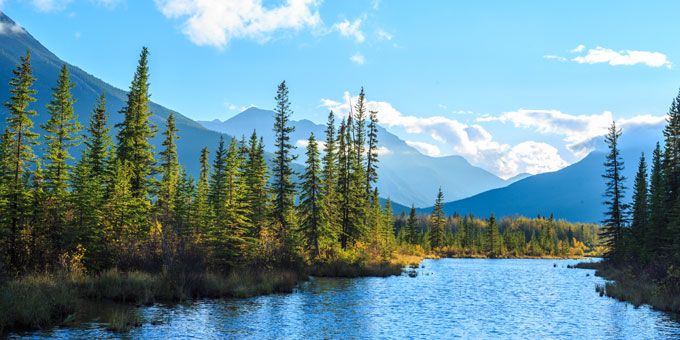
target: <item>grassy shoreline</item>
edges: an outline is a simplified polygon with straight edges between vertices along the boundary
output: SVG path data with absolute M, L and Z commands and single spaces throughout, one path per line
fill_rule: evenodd
M 40 273 L 32 274 L 3 283 L 0 287 L 0 335 L 10 332 L 50 328 L 61 325 L 76 326 L 81 318 L 79 312 L 93 304 L 114 304 L 133 307 L 111 313 L 100 320 L 111 331 L 126 331 L 143 323 L 134 307 L 159 303 L 178 303 L 205 298 L 241 298 L 278 293 L 291 293 L 299 282 L 306 280 L 308 276 L 353 278 L 360 277 L 383 277 L 399 275 L 408 267 L 417 268 L 424 259 L 455 258 L 468 258 L 481 259 L 490 257 L 477 254 L 462 256 L 441 256 L 445 254 L 406 254 L 396 253 L 391 259 L 380 261 L 363 261 L 333 260 L 312 264 L 300 272 L 282 269 L 261 270 L 248 268 L 226 274 L 205 272 L 199 273 L 150 273 L 138 271 L 125 272 L 114 269 L 95 275 L 64 273 Z M 515 257 L 506 256 L 502 259 L 565 259 L 565 257 L 542 256 L 538 257 L 525 256 Z
M 617 267 L 612 265 L 607 262 L 602 261 L 600 262 L 585 262 L 577 264 L 575 268 L 596 270 L 596 275 L 603 278 L 608 281 L 604 285 L 600 285 L 595 289 L 603 296 L 607 296 L 624 302 L 628 302 L 637 307 L 644 305 L 648 305 L 654 309 L 666 312 L 676 313 L 680 313 L 680 288 L 665 282 L 658 282 L 648 277 L 643 270 L 631 267 Z

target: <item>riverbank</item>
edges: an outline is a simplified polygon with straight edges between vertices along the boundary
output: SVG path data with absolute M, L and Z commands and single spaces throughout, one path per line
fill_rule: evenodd
M 246 268 L 224 274 L 206 272 L 202 273 L 171 272 L 161 273 L 150 273 L 139 271 L 125 272 L 113 269 L 94 275 L 61 272 L 31 274 L 3 283 L 0 287 L 0 335 L 11 331 L 43 329 L 65 324 L 71 325 L 81 320 L 80 311 L 90 309 L 91 304 L 110 303 L 132 306 L 150 305 L 156 303 L 180 303 L 196 299 L 241 298 L 278 293 L 291 293 L 299 282 L 307 280 L 308 276 L 339 277 L 383 277 L 401 274 L 404 268 L 421 262 L 425 257 L 397 253 L 388 260 L 338 259 L 314 263 L 299 271 L 284 269 L 271 269 L 267 270 Z M 125 331 L 140 324 L 139 318 L 133 308 L 127 308 L 107 315 L 100 321 L 113 331 Z
M 627 267 L 616 267 L 604 261 L 600 262 L 585 262 L 577 264 L 574 268 L 589 269 L 597 270 L 595 274 L 609 281 L 601 285 L 596 288 L 601 296 L 607 296 L 622 301 L 631 303 L 637 307 L 645 304 L 650 306 L 655 309 L 668 312 L 680 313 L 680 288 L 670 280 L 657 281 L 651 278 L 647 271 L 641 268 Z

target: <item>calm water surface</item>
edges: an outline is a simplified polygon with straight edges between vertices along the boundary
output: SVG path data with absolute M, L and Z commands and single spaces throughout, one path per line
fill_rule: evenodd
M 528 338 L 633 339 L 680 338 L 680 322 L 677 317 L 643 307 L 639 308 L 598 295 L 594 287 L 604 281 L 593 275 L 594 271 L 565 268 L 578 262 L 574 260 L 513 260 L 443 259 L 424 261 L 415 279 L 405 275 L 388 278 L 334 279 L 314 279 L 301 285 L 297 293 L 266 296 L 240 300 L 206 300 L 178 306 L 153 306 L 140 309 L 146 324 L 124 335 L 106 332 L 101 325 L 89 324 L 77 329 L 63 329 L 24 335 L 29 337 L 70 338 L 96 338 L 125 337 L 151 339 L 198 338 L 466 338 Z

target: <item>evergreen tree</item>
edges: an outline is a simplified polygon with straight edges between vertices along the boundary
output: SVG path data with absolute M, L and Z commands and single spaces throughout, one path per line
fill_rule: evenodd
M 351 147 L 351 138 L 349 138 L 349 129 L 344 118 L 342 119 L 338 134 L 338 182 L 337 186 L 339 214 L 340 228 L 340 242 L 343 249 L 348 247 L 352 230 L 351 212 L 352 198 L 350 189 L 351 175 L 351 161 L 353 154 Z
M 377 172 L 378 164 L 378 125 L 377 111 L 369 111 L 368 138 L 367 160 L 366 173 L 366 187 L 367 195 L 371 190 L 373 185 L 377 184 L 378 176 Z
M 85 149 L 81 161 L 86 161 L 90 164 L 83 165 L 81 170 L 86 169 L 91 180 L 96 182 L 103 191 L 102 199 L 108 196 L 112 180 L 113 153 L 112 148 L 112 142 L 107 125 L 106 100 L 103 94 L 98 99 L 96 106 L 91 116 L 89 125 L 87 129 L 88 134 L 84 138 Z
M 162 221 L 167 225 L 172 224 L 175 205 L 176 190 L 180 179 L 180 167 L 178 159 L 176 142 L 178 138 L 177 133 L 178 131 L 175 124 L 175 119 L 172 111 L 168 116 L 166 124 L 166 128 L 163 134 L 165 137 L 162 143 L 163 149 L 160 153 L 160 168 L 161 178 L 158 190 L 158 199 L 157 203 Z
M 634 252 L 637 259 L 646 258 L 647 249 L 645 249 L 643 241 L 648 233 L 649 220 L 648 203 L 647 168 L 644 152 L 639 159 L 638 171 L 636 175 L 633 190 L 632 216 L 631 231 L 632 238 L 630 244 Z
M 487 250 L 486 248 L 488 254 L 493 257 L 497 256 L 501 254 L 501 240 L 500 233 L 498 229 L 498 225 L 497 225 L 495 216 L 492 214 L 489 218 L 487 228 L 487 241 L 486 239 Z
M 36 144 L 37 134 L 32 131 L 33 125 L 32 116 L 36 115 L 36 111 L 29 109 L 29 105 L 36 100 L 33 96 L 37 93 L 32 87 L 35 79 L 32 73 L 30 52 L 27 51 L 26 55 L 21 57 L 19 65 L 13 72 L 14 77 L 10 81 L 10 101 L 4 104 L 8 111 L 6 125 L 7 131 L 6 148 L 11 151 L 4 157 L 8 169 L 5 174 L 7 208 L 2 214 L 3 225 L 8 227 L 7 237 L 4 243 L 4 252 L 8 257 L 7 265 L 10 270 L 16 272 L 20 270 L 20 260 L 21 256 L 20 235 L 26 222 L 28 205 L 30 204 L 30 193 L 25 184 L 25 177 L 30 171 L 30 167 L 35 158 L 32 147 Z
M 155 135 L 157 129 L 148 122 L 152 114 L 149 108 L 149 98 L 148 51 L 145 46 L 142 50 L 136 71 L 127 96 L 127 104 L 121 111 L 124 116 L 123 122 L 117 125 L 119 129 L 118 136 L 117 158 L 121 161 L 123 165 L 130 168 L 131 189 L 134 197 L 147 199 L 152 183 L 152 176 L 155 172 L 155 163 L 153 147 L 150 141 Z
M 329 112 L 325 133 L 325 153 L 322 159 L 322 171 L 321 175 L 322 187 L 322 200 L 321 204 L 323 208 L 324 219 L 328 224 L 331 239 L 335 239 L 338 233 L 337 226 L 339 220 L 339 216 L 337 206 L 338 201 L 337 188 L 338 176 L 336 162 L 338 158 L 336 144 L 335 119 L 333 111 Z
M 49 116 L 49 120 L 41 126 L 46 133 L 44 137 L 47 145 L 47 149 L 44 157 L 46 186 L 49 196 L 59 202 L 64 202 L 67 191 L 70 167 L 68 161 L 74 158 L 70 154 L 69 149 L 79 144 L 80 138 L 78 134 L 81 128 L 74 112 L 73 105 L 75 101 L 72 97 L 71 90 L 75 86 L 71 83 L 68 68 L 64 64 L 59 74 L 56 87 L 52 89 L 52 100 L 46 105 Z M 57 210 L 64 211 L 64 206 L 58 206 Z
M 417 219 L 416 214 L 416 210 L 413 205 L 410 210 L 406 226 L 407 234 L 406 232 L 408 242 L 411 244 L 417 244 L 418 242 Z
M 266 223 L 269 212 L 269 198 L 267 166 L 264 154 L 264 144 L 262 138 L 258 139 L 256 132 L 254 130 L 249 143 L 247 159 L 246 185 L 248 189 L 247 198 L 249 209 L 249 219 L 253 227 L 250 235 L 254 237 L 259 237 L 261 229 Z
M 627 206 L 624 201 L 625 187 L 625 177 L 623 176 L 624 164 L 618 148 L 618 140 L 621 134 L 621 130 L 617 128 L 613 121 L 608 133 L 605 138 L 609 151 L 605 163 L 605 173 L 603 176 L 606 182 L 605 200 L 606 212 L 605 211 L 606 218 L 603 222 L 603 227 L 601 232 L 601 236 L 605 245 L 609 248 L 607 256 L 614 260 L 619 260 L 624 250 L 622 235 L 627 222 Z
M 199 229 L 193 232 L 198 235 L 207 232 L 209 226 L 211 222 L 211 209 L 209 203 L 209 198 L 210 186 L 209 179 L 210 175 L 209 164 L 209 152 L 207 147 L 204 147 L 201 151 L 199 160 L 200 164 L 200 172 L 196 190 L 196 194 L 194 200 L 194 215 L 195 217 L 194 222 Z
M 289 236 L 288 233 L 292 228 L 295 197 L 295 184 L 291 181 L 294 174 L 291 164 L 297 157 L 291 153 L 295 147 L 290 141 L 290 134 L 294 131 L 294 127 L 289 125 L 289 120 L 292 113 L 288 97 L 288 90 L 285 80 L 278 86 L 276 98 L 275 119 L 274 134 L 275 132 L 275 157 L 273 167 L 273 188 L 275 197 L 273 210 L 274 220 L 277 225 L 280 238 L 285 245 Z
M 663 168 L 662 151 L 658 142 L 653 153 L 652 166 L 650 178 L 649 201 L 649 230 L 644 239 L 645 249 L 651 257 L 657 257 L 661 255 L 663 245 L 667 243 L 666 221 L 665 208 L 666 190 L 665 179 L 663 173 Z
M 440 247 L 444 245 L 444 238 L 445 230 L 444 230 L 446 219 L 443 209 L 443 199 L 444 197 L 441 188 L 438 191 L 438 192 L 431 217 L 430 244 L 432 248 L 436 248 Z
M 78 133 L 81 128 L 74 113 L 73 105 L 75 101 L 72 97 L 71 90 L 75 86 L 71 83 L 68 69 L 65 64 L 61 69 L 56 86 L 53 90 L 51 101 L 46 106 L 50 117 L 47 122 L 41 126 L 45 132 L 45 139 L 47 148 L 44 155 L 45 173 L 45 186 L 47 194 L 47 218 L 45 222 L 49 227 L 48 231 L 53 258 L 55 259 L 64 252 L 65 243 L 66 205 L 68 201 L 67 192 L 71 167 L 68 162 L 73 158 L 70 154 L 69 149 L 79 144 L 80 138 Z
M 225 219 L 226 195 L 225 173 L 226 169 L 226 151 L 224 143 L 224 137 L 220 136 L 218 145 L 213 163 L 213 169 L 210 175 L 210 185 L 209 202 L 212 207 L 215 220 L 218 221 Z
M 320 248 L 319 244 L 322 234 L 326 233 L 327 228 L 322 205 L 322 189 L 321 170 L 318 147 L 313 132 L 309 137 L 306 154 L 307 158 L 305 171 L 302 177 L 302 181 L 299 212 L 300 210 L 300 229 L 306 241 L 306 250 L 311 253 L 313 257 L 318 257 L 320 253 Z

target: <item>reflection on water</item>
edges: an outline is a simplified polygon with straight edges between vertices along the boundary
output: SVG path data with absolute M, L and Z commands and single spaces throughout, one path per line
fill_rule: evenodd
M 302 284 L 296 293 L 266 296 L 247 299 L 207 300 L 184 305 L 143 307 L 140 311 L 146 323 L 123 336 L 148 339 L 161 338 L 358 338 L 416 337 L 441 338 L 461 337 L 468 338 L 635 338 L 640 339 L 680 337 L 680 324 L 677 318 L 645 307 L 640 308 L 597 295 L 594 287 L 603 280 L 594 276 L 592 270 L 568 269 L 566 265 L 578 263 L 573 260 L 511 260 L 444 259 L 426 261 L 414 279 L 405 275 L 388 278 L 334 279 L 313 279 Z M 33 337 L 80 338 L 101 338 L 122 336 L 104 330 L 102 326 L 94 323 L 78 329 L 61 329 L 27 335 Z

